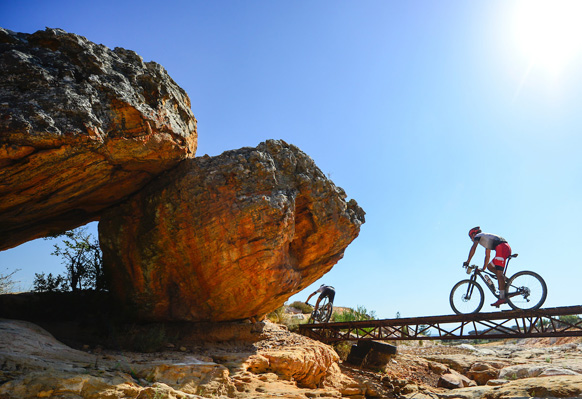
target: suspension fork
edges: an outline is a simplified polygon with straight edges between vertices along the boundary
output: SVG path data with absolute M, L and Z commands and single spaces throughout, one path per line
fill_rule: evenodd
M 471 275 L 469 279 L 473 284 L 468 284 L 467 292 L 466 297 L 468 299 L 470 299 L 472 295 L 474 287 L 475 287 L 477 275 L 477 268 Z

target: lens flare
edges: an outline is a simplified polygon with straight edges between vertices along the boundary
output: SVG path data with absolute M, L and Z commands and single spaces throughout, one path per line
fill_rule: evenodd
M 529 60 L 533 67 L 541 67 L 554 74 L 561 72 L 582 49 L 582 1 L 572 0 L 556 0 L 552 1 L 540 0 L 519 1 L 516 8 L 515 33 L 515 39 L 518 47 Z

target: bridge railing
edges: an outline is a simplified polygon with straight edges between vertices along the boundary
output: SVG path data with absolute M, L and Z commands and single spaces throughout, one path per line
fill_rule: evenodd
M 467 315 L 450 315 L 346 322 L 313 324 L 304 324 L 299 326 L 299 332 L 304 335 L 328 343 L 340 341 L 383 340 L 397 341 L 402 340 L 438 340 L 481 339 L 582 336 L 582 321 L 579 317 L 565 318 L 563 316 L 582 314 L 582 306 L 573 306 L 541 309 L 530 311 L 519 311 L 515 310 Z

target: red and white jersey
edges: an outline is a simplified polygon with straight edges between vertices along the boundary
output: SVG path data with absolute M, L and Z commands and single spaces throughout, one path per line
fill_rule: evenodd
M 497 235 L 486 233 L 480 233 L 474 236 L 474 242 L 478 242 L 481 245 L 487 249 L 491 250 L 495 250 L 498 245 L 504 243 L 508 242 L 502 237 Z

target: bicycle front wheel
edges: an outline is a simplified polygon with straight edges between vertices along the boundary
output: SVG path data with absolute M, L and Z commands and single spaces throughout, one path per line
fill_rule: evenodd
M 481 286 L 477 282 L 466 279 L 459 282 L 454 286 L 450 294 L 450 304 L 453 310 L 457 314 L 467 314 L 478 313 L 484 305 L 484 292 Z
M 532 310 L 540 308 L 546 300 L 547 294 L 547 287 L 545 282 L 541 276 L 534 272 L 528 271 L 521 271 L 512 276 L 507 284 L 506 291 L 506 300 L 511 307 L 516 310 Z

